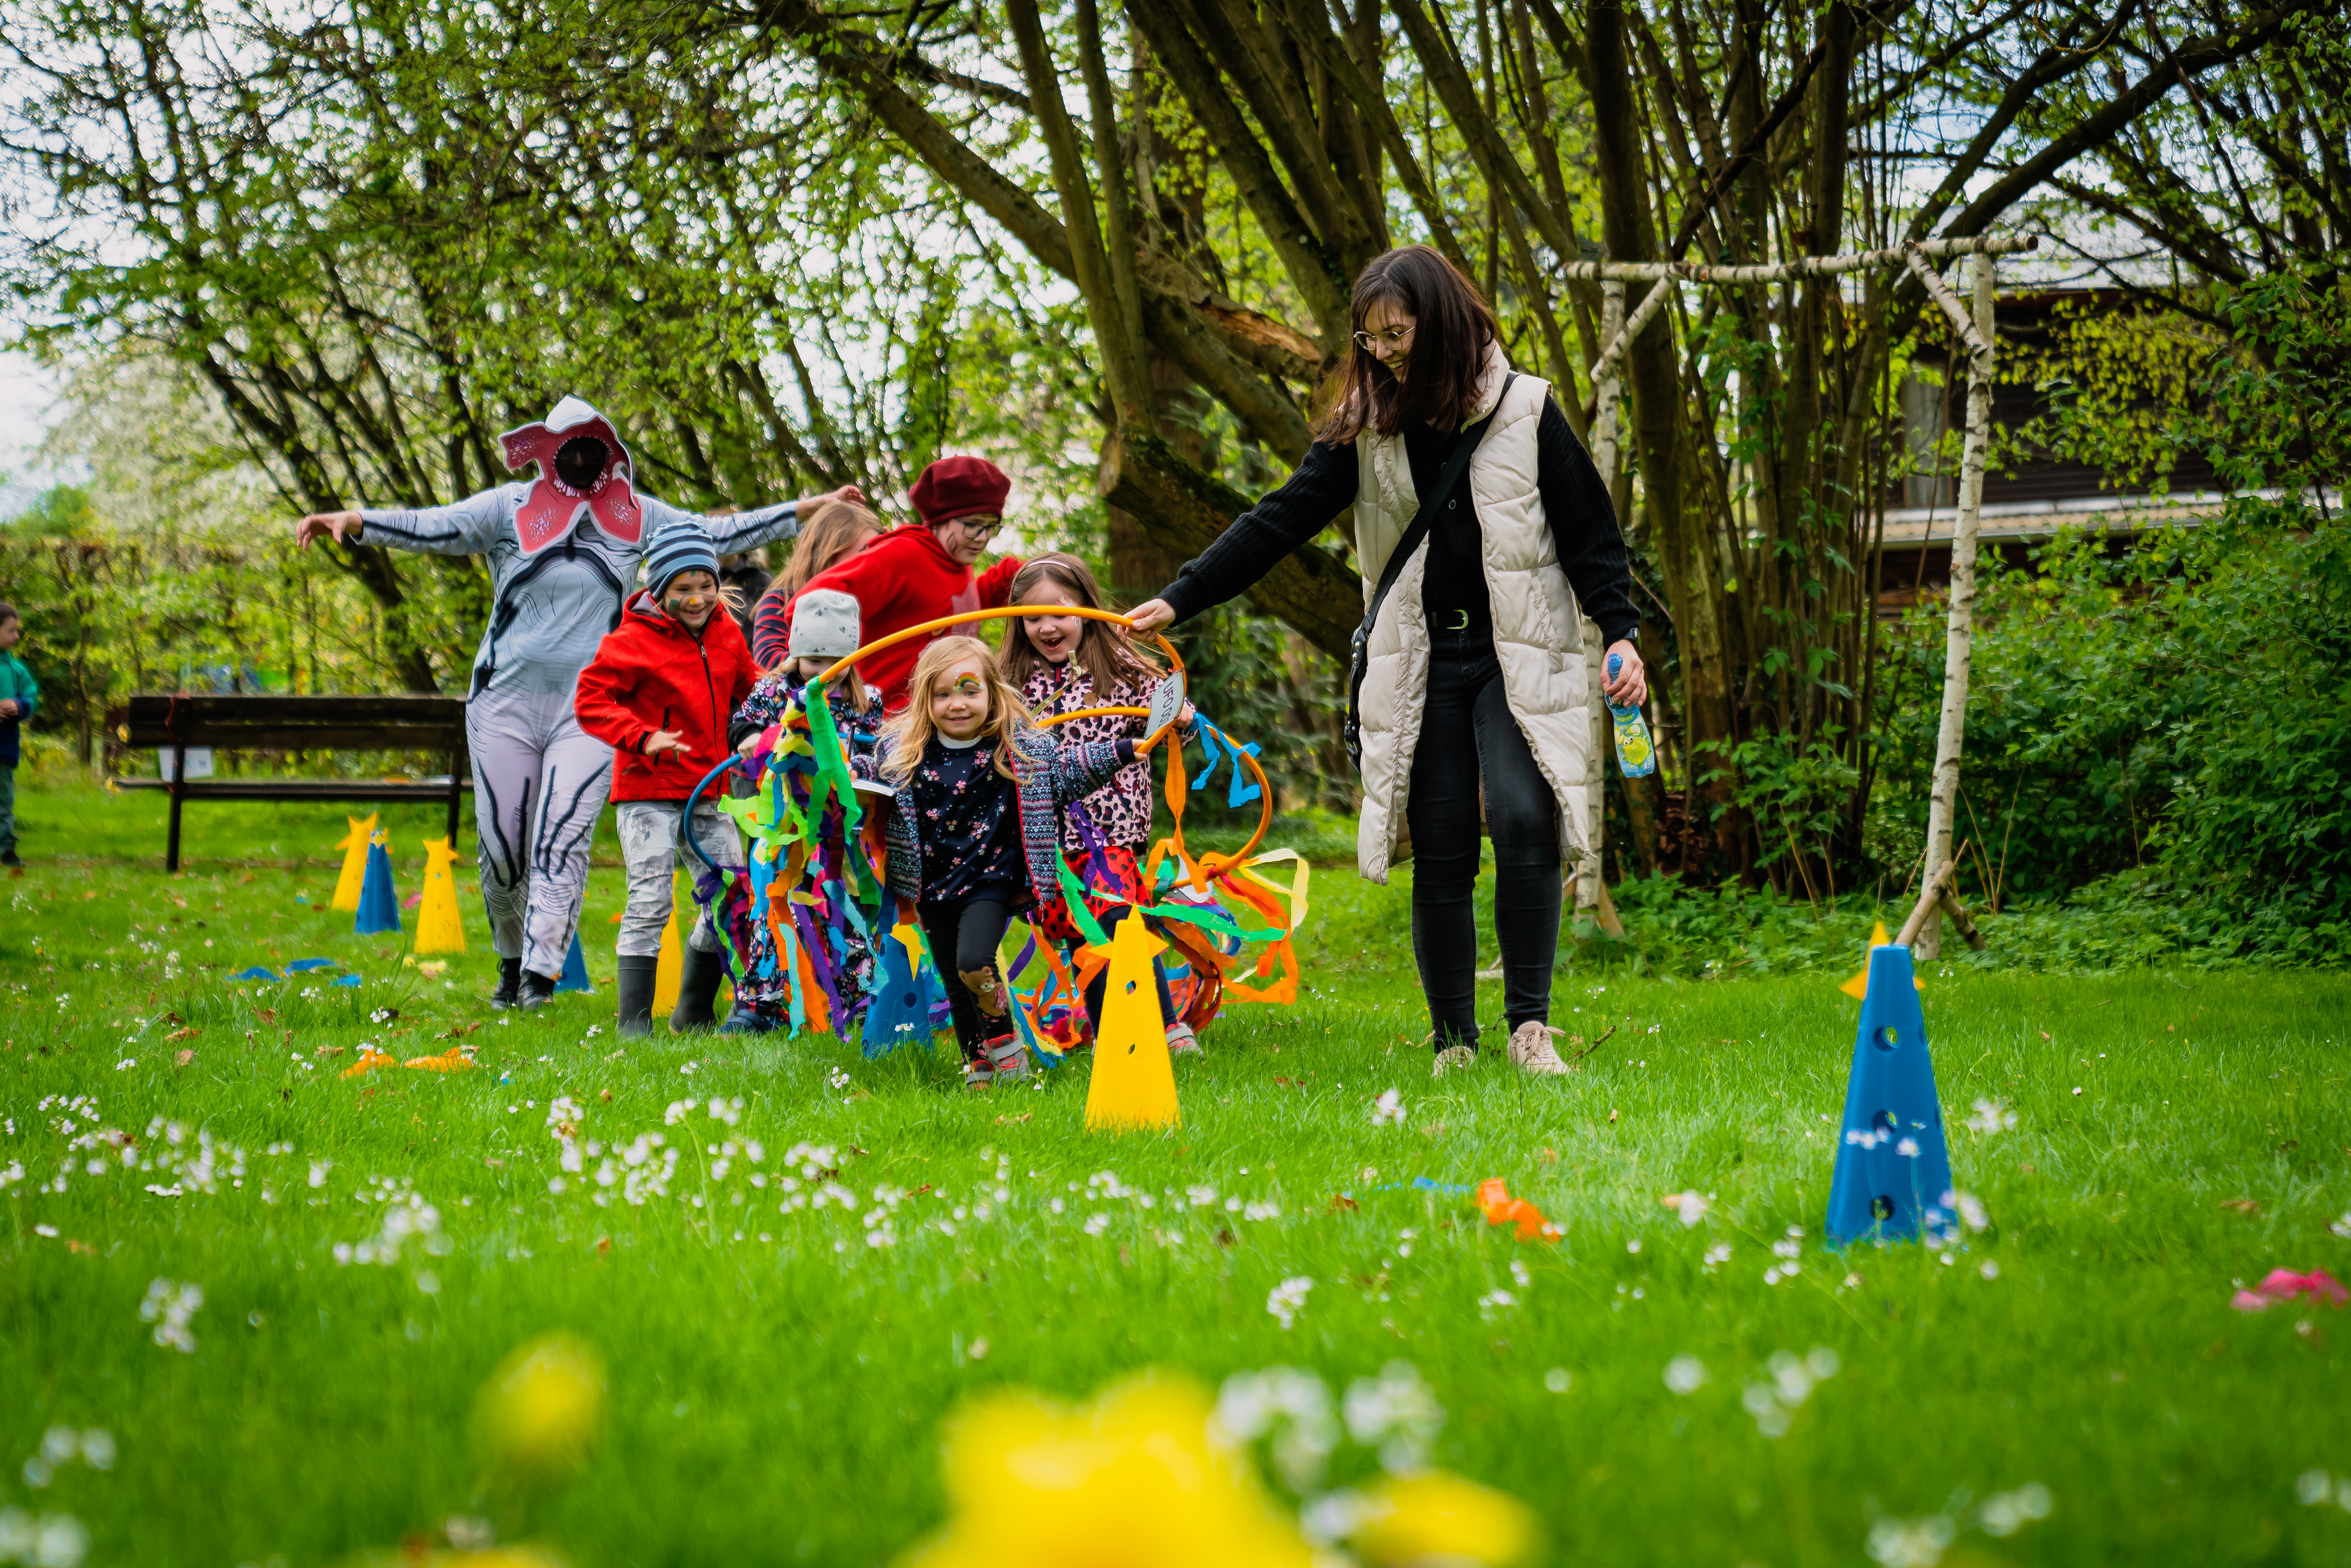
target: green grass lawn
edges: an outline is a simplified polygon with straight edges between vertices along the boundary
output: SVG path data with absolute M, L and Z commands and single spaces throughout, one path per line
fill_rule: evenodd
M 1889 1521 L 1970 1517 L 1970 1503 L 2037 1482 L 2052 1509 L 2004 1538 L 1963 1528 L 1944 1563 L 2351 1563 L 2351 1511 L 2301 1501 L 2300 1477 L 2351 1475 L 2351 1314 L 2308 1305 L 2232 1313 L 2231 1293 L 2278 1266 L 2351 1276 L 2351 1242 L 2328 1230 L 2351 1206 L 2351 979 L 2289 971 L 1930 976 L 1925 1002 L 1959 1186 L 1981 1199 L 1991 1227 L 1959 1248 L 1827 1251 L 1819 1236 L 1857 1009 L 1823 976 L 1683 984 L 1563 967 L 1553 1021 L 1597 1045 L 1570 1079 L 1531 1084 L 1494 1064 L 1432 1082 L 1409 950 L 1407 892 L 1319 871 L 1300 1004 L 1229 1012 L 1180 1075 L 1181 1130 L 1114 1138 L 1083 1132 L 1084 1063 L 987 1096 L 962 1093 L 946 1053 L 867 1061 L 832 1040 L 612 1039 L 609 986 L 522 1020 L 484 1005 L 493 970 L 477 902 L 466 901 L 473 951 L 433 981 L 327 911 L 340 814 L 223 804 L 189 814 L 190 870 L 163 877 L 156 799 L 27 793 L 26 871 L 0 894 L 0 1509 L 80 1520 L 92 1563 L 309 1565 L 399 1543 L 483 1508 L 466 1427 L 476 1386 L 518 1342 L 562 1327 L 597 1345 L 610 1367 L 610 1424 L 587 1473 L 541 1509 L 531 1530 L 580 1564 L 884 1562 L 942 1522 L 941 1418 L 981 1390 L 1030 1386 L 1072 1401 L 1146 1366 L 1201 1380 L 1287 1364 L 1344 1388 L 1408 1362 L 1447 1412 L 1434 1462 L 1529 1502 L 1555 1563 L 1828 1565 L 1900 1556 Z M 1500 1176 L 1565 1230 L 1554 1247 L 1488 1228 L 1464 1197 L 1412 1189 Z M 477 1070 L 339 1076 L 363 1041 L 413 1057 L 476 1024 Z M 1823 1348 L 1837 1366 L 1796 1407 L 1761 1398 L 1773 1355 Z M 364 982 L 230 986 L 230 971 L 314 955 L 338 959 Z M 156 1280 L 202 1286 L 182 1350 L 141 1314 Z M 618 871 L 596 872 L 585 925 L 593 970 L 607 978 Z M 37 1459 L 57 1426 L 109 1431 L 112 1466 Z M 397 816 L 402 893 L 414 890 L 430 808 Z M 2017 1127 L 1990 1135 L 1965 1127 L 1978 1097 L 2011 1105 Z M 1361 1481 L 1377 1460 L 1345 1444 L 1320 1485 Z M 1299 1278 L 1314 1282 L 1286 1328 L 1268 1295 Z M 1693 1227 L 1659 1199 L 1686 1189 L 1712 1198 Z M 1374 1099 L 1401 1090 L 1403 1125 L 1374 1121 Z M 576 1117 L 580 1170 L 549 1123 Z

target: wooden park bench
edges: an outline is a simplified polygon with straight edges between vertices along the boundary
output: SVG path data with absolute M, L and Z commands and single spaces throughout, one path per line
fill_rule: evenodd
M 165 869 L 179 868 L 183 807 L 189 799 L 225 800 L 376 802 L 446 799 L 449 838 L 457 838 L 462 793 L 473 785 L 468 776 L 464 699 L 434 695 L 297 695 L 182 693 L 136 695 L 109 714 L 109 727 L 119 746 L 156 749 L 170 754 L 166 777 L 112 777 L 114 788 L 163 789 L 170 798 Z M 278 751 L 374 750 L 441 753 L 449 758 L 446 780 L 256 777 L 186 779 L 185 754 L 191 747 Z

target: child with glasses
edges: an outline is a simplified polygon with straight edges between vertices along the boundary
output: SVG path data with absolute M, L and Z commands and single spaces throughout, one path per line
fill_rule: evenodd
M 810 579 L 800 595 L 830 590 L 845 593 L 858 601 L 862 636 L 869 644 L 907 628 L 957 613 L 1007 605 L 1010 582 L 1023 563 L 1007 558 L 977 574 L 974 567 L 1001 528 L 1010 482 L 996 465 L 981 457 L 954 456 L 936 460 L 923 472 L 909 495 L 920 521 L 884 535 Z M 927 639 L 911 639 L 860 662 L 858 672 L 891 713 L 906 706 L 913 669 Z

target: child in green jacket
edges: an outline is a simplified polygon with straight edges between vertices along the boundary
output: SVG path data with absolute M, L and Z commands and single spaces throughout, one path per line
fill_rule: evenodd
M 34 714 L 39 691 L 29 670 L 13 651 L 22 636 L 22 623 L 13 605 L 0 601 L 0 867 L 19 867 L 22 863 L 17 854 L 14 809 L 16 768 L 19 760 L 20 722 Z

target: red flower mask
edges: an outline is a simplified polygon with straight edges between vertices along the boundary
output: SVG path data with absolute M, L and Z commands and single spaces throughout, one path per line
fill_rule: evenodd
M 584 509 L 605 533 L 624 543 L 637 544 L 642 536 L 643 514 L 632 488 L 632 464 L 611 423 L 580 398 L 566 395 L 543 422 L 522 426 L 500 437 L 507 466 L 516 472 L 535 462 L 540 472 L 516 514 L 517 534 L 523 555 L 531 556 L 569 534 Z M 584 436 L 602 442 L 607 452 L 604 466 L 583 490 L 569 484 L 556 473 L 555 454 L 566 441 Z

